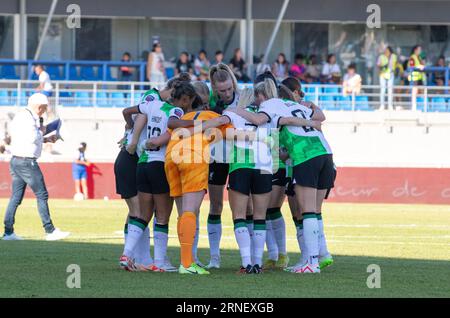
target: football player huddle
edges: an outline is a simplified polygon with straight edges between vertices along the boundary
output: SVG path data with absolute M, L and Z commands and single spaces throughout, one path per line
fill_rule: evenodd
M 279 268 L 292 273 L 317 273 L 334 262 L 327 248 L 321 212 L 323 201 L 333 186 L 336 175 L 331 149 L 320 128 L 325 116 L 319 107 L 304 100 L 300 82 L 291 76 L 278 83 L 272 73 L 268 72 L 258 75 L 252 88 L 238 89 L 236 78 L 227 65 L 221 63 L 210 68 L 210 88 L 203 82 L 190 80 L 189 74 L 183 73 L 168 81 L 162 90 L 152 89 L 146 92 L 138 105 L 124 109 L 123 113 L 126 124 L 124 137 L 120 142 L 121 149 L 114 164 L 117 192 L 127 202 L 128 212 L 125 224 L 125 246 L 119 261 L 120 267 L 129 271 L 175 272 L 182 274 L 209 274 L 211 269 L 218 269 L 221 265 L 220 244 L 222 233 L 221 217 L 224 203 L 225 184 L 227 185 L 228 201 L 231 209 L 235 235 L 241 258 L 238 274 L 260 274 L 265 269 Z M 301 257 L 295 265 L 290 267 L 286 249 L 286 225 L 280 209 L 287 197 L 295 226 Z M 200 207 L 207 192 L 209 196 L 209 212 L 207 226 L 210 251 L 210 263 L 204 266 L 197 257 Z M 174 202 L 178 211 L 177 232 L 180 245 L 181 265 L 174 267 L 167 256 L 169 222 Z M 154 256 L 150 255 L 150 234 L 149 225 L 153 222 Z M 268 258 L 263 262 L 264 246 L 267 246 Z

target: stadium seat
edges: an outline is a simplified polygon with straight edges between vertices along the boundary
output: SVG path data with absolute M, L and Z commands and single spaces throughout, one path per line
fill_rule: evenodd
M 133 104 L 136 105 L 139 103 L 143 94 L 139 93 L 134 93 L 134 95 Z
M 123 93 L 121 92 L 113 92 L 111 95 L 111 106 L 120 107 L 126 107 L 125 97 Z
M 340 94 L 340 88 L 335 86 L 330 86 L 332 87 L 324 87 L 323 89 L 323 93 L 327 94 L 331 94 L 336 95 Z
M 370 107 L 369 103 L 369 99 L 368 96 L 363 96 L 359 95 L 355 97 L 355 108 L 356 110 L 365 111 L 370 111 L 374 110 Z
M 97 92 L 96 96 L 97 100 L 96 104 L 100 107 L 110 107 L 110 102 L 109 104 L 108 96 L 106 92 Z
M 351 96 L 346 96 L 338 95 L 336 99 L 336 103 L 337 109 L 341 110 L 350 111 L 352 110 L 352 100 Z
M 0 91 L 0 106 L 11 106 L 12 104 L 7 91 Z
M 49 65 L 46 69 L 46 70 L 49 75 L 51 79 L 52 80 L 61 80 L 63 79 L 60 73 L 60 70 L 58 65 Z
M 446 112 L 447 110 L 447 105 L 446 101 L 444 97 L 434 97 L 431 99 L 430 110 L 430 111 L 435 112 Z
M 174 68 L 169 67 L 165 69 L 166 71 L 167 78 L 169 79 L 173 77 L 174 77 L 175 73 Z
M 325 110 L 336 110 L 336 107 L 335 102 L 333 96 L 321 95 L 323 96 L 319 96 L 319 104 L 318 106 Z
M 12 105 L 16 105 L 17 103 L 17 98 L 19 98 L 19 105 L 22 106 L 26 106 L 28 101 L 27 99 L 27 95 L 25 91 L 21 91 L 20 96 L 19 96 L 17 91 L 15 90 L 14 90 L 11 95 L 11 103 Z
M 86 80 L 90 81 L 99 80 L 99 78 L 96 74 L 93 66 L 87 65 L 89 66 L 82 66 L 80 69 L 80 76 L 82 80 Z
M 418 96 L 416 99 L 416 106 L 418 111 L 422 111 L 422 113 L 425 109 L 425 101 L 424 97 Z M 429 111 L 430 104 L 428 99 L 428 104 L 427 106 Z
M 14 65 L 6 64 L 4 65 L 2 65 L 1 69 L 0 78 L 7 79 L 20 79 L 20 78 L 16 73 L 15 67 Z
M 117 79 L 112 77 L 111 73 L 111 69 L 108 65 L 106 68 L 106 81 L 117 81 Z M 100 72 L 98 77 L 102 79 L 103 79 L 103 75 L 102 71 L 103 72 L 102 68 L 99 67 L 98 70 L 98 72 Z
M 76 66 L 70 66 L 69 69 L 69 79 L 67 80 L 76 81 L 77 81 L 81 79 L 82 78 L 78 75 L 78 71 Z
M 306 94 L 304 98 L 305 101 L 310 102 L 315 102 L 315 96 L 312 94 Z
M 74 102 L 73 97 L 71 93 L 66 91 L 63 91 L 59 93 L 59 103 L 64 106 L 76 106 Z
M 74 105 L 77 106 L 85 107 L 89 107 L 93 106 L 91 102 L 90 97 L 88 92 L 76 92 L 75 95 L 75 101 Z

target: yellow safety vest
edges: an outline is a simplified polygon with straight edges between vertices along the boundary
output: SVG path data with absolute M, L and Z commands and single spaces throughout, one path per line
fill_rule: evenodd
M 384 54 L 380 56 L 380 63 L 382 66 L 381 70 L 380 71 L 380 76 L 387 80 L 389 80 L 391 76 L 394 71 L 393 69 L 390 69 L 391 63 L 390 64 L 390 59 L 393 59 L 392 65 L 394 65 L 394 68 L 397 63 L 397 59 L 396 55 L 392 53 L 389 60 Z
M 412 71 L 408 77 L 409 82 L 410 81 L 417 81 L 424 80 L 424 73 L 422 72 L 416 71 Z M 418 67 L 422 65 L 418 57 L 419 56 L 413 55 L 410 56 L 410 60 L 412 59 L 414 63 L 414 67 Z M 410 64 L 409 66 L 411 66 Z

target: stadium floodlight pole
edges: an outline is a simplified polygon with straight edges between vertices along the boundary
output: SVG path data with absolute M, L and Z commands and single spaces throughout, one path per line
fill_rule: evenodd
M 39 41 L 38 46 L 35 53 L 34 58 L 35 61 L 39 58 L 43 43 L 52 19 L 58 0 L 53 0 L 47 18 Z
M 263 64 L 266 64 L 267 62 L 268 57 L 272 47 L 280 26 L 289 3 L 289 0 L 284 0 L 284 1 L 279 14 L 274 28 L 269 41 L 268 45 L 267 45 L 263 60 Z

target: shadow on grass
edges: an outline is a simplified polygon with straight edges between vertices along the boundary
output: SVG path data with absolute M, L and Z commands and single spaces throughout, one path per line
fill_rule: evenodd
M 57 242 L 35 241 L 22 241 L 8 242 L 0 241 L 1 264 L 0 277 L 0 297 L 236 297 L 240 298 L 313 297 L 450 297 L 450 262 L 444 261 L 334 255 L 335 264 L 323 270 L 320 275 L 306 275 L 292 274 L 280 271 L 267 271 L 261 275 L 237 275 L 236 272 L 240 265 L 240 259 L 238 250 L 222 250 L 222 269 L 212 270 L 210 276 L 190 276 L 173 273 L 152 273 L 146 272 L 132 273 L 119 270 L 118 259 L 122 251 L 122 244 L 112 244 L 63 241 Z M 67 287 L 66 282 L 69 275 L 66 268 L 71 264 L 78 264 L 81 269 L 81 289 L 71 289 Z M 381 289 L 369 289 L 366 284 L 369 274 L 366 267 L 371 264 L 378 264 L 381 269 Z M 179 265 L 179 248 L 169 246 L 168 253 L 174 265 Z M 199 257 L 205 264 L 208 260 L 210 252 L 206 249 L 199 249 Z M 297 261 L 298 255 L 290 253 L 291 263 Z

